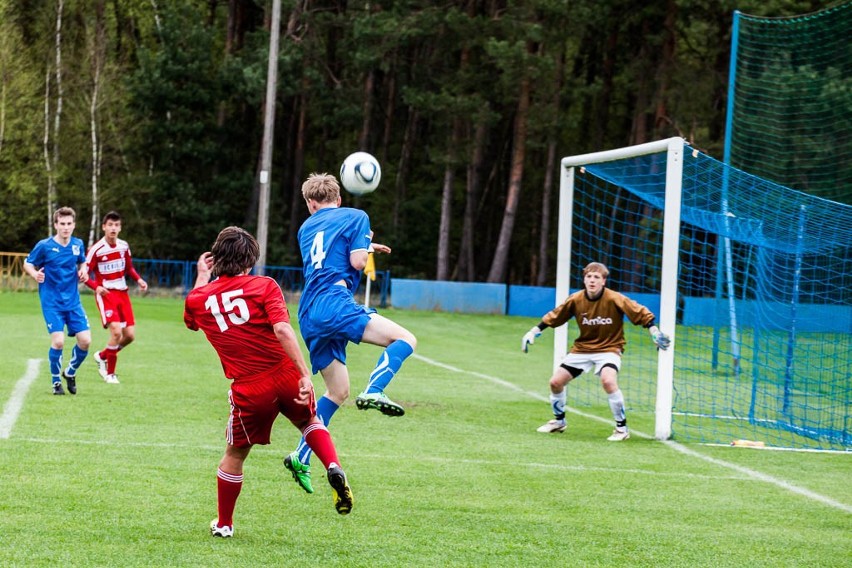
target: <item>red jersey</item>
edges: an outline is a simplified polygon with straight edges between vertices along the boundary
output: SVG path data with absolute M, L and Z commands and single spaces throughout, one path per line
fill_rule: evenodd
M 273 325 L 280 322 L 290 322 L 289 313 L 281 290 L 275 280 L 264 276 L 241 275 L 237 276 L 223 276 L 190 292 L 185 301 L 184 322 L 190 330 L 202 330 L 219 355 L 226 377 L 235 380 L 246 379 L 282 366 L 287 370 L 299 375 L 298 369 L 284 350 L 274 332 Z
M 87 281 L 86 285 L 94 291 L 99 285 L 110 290 L 128 290 L 125 274 L 137 281 L 141 278 L 133 266 L 130 249 L 126 241 L 117 238 L 115 245 L 110 245 L 104 237 L 89 249 L 86 260 L 89 270 L 95 276 Z

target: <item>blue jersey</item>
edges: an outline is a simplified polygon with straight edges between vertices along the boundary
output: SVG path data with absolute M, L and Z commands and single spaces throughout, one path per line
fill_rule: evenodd
M 43 310 L 71 311 L 81 305 L 78 287 L 78 265 L 86 261 L 84 244 L 82 240 L 72 236 L 67 245 L 63 246 L 52 237 L 39 241 L 25 260 L 37 269 L 44 268 L 45 280 L 39 286 L 39 294 Z
M 368 249 L 371 243 L 371 229 L 368 215 L 362 210 L 352 208 L 328 207 L 319 210 L 310 216 L 299 229 L 298 237 L 303 263 L 303 270 L 305 282 L 299 306 L 299 319 L 320 296 L 337 282 L 344 280 L 350 293 L 354 293 L 360 283 L 361 271 L 354 269 L 350 263 L 350 254 L 356 251 Z

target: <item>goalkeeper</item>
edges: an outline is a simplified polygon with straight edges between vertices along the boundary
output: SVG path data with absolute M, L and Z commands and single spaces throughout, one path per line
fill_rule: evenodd
M 551 391 L 550 400 L 554 418 L 538 428 L 537 432 L 552 433 L 562 433 L 566 427 L 565 413 L 567 384 L 584 372 L 594 370 L 608 396 L 608 400 L 615 422 L 615 428 L 608 441 L 622 441 L 628 439 L 629 435 L 624 407 L 624 398 L 618 386 L 617 378 L 626 341 L 623 332 L 623 319 L 625 315 L 634 324 L 647 328 L 656 346 L 664 350 L 670 346 L 670 338 L 659 330 L 654 323 L 655 317 L 650 310 L 625 296 L 606 288 L 606 282 L 609 272 L 605 265 L 593 261 L 583 269 L 584 289 L 570 295 L 562 304 L 543 316 L 541 322 L 522 337 L 522 350 L 526 353 L 528 348 L 541 334 L 544 329 L 563 325 L 574 316 L 579 328 L 579 336 L 549 381 Z

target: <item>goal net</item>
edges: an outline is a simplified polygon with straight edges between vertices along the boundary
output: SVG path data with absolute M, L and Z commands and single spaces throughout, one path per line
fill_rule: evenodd
M 630 417 L 653 417 L 656 438 L 727 444 L 738 439 L 760 441 L 775 447 L 852 450 L 852 207 L 801 193 L 738 170 L 695 150 L 678 137 L 638 146 L 562 159 L 556 302 L 561 302 L 570 291 L 582 288 L 582 268 L 591 261 L 603 262 L 611 269 L 607 285 L 654 310 L 660 328 L 673 337 L 673 349 L 656 351 L 645 330 L 626 324 L 628 342 L 619 379 Z M 598 382 L 577 380 L 569 384 L 569 403 L 575 406 L 601 404 Z M 569 326 L 561 326 L 555 336 L 554 366 L 560 361 L 568 346 Z
M 752 16 L 735 11 L 733 21 L 725 149 L 725 162 L 785 186 L 844 203 L 852 203 L 852 129 L 850 125 L 850 78 L 852 74 L 852 49 L 849 42 L 849 31 L 852 27 L 852 1 L 847 0 L 813 13 L 794 17 L 774 18 Z

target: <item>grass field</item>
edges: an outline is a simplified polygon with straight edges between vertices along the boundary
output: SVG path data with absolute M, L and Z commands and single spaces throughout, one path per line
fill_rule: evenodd
M 406 417 L 394 418 L 357 410 L 350 401 L 336 415 L 330 427 L 355 494 L 355 508 L 349 517 L 336 515 L 318 460 L 314 460 L 314 495 L 302 493 L 280 463 L 299 437 L 286 420 L 278 421 L 271 446 L 256 447 L 246 463 L 245 481 L 236 512 L 234 539 L 211 539 L 207 526 L 216 513 L 215 473 L 224 445 L 228 385 L 214 352 L 201 335 L 183 328 L 181 300 L 135 297 L 138 341 L 119 356 L 120 385 L 105 385 L 89 359 L 80 371 L 77 396 L 54 397 L 51 393 L 46 361 L 48 340 L 35 293 L 0 293 L 0 405 L 5 405 L 0 440 L 0 566 L 565 566 L 852 566 L 852 455 L 781 452 L 656 442 L 652 440 L 653 416 L 630 416 L 634 436 L 623 444 L 605 441 L 613 426 L 602 390 L 598 406 L 573 410 L 565 435 L 536 434 L 535 428 L 550 417 L 546 391 L 552 356 L 550 345 L 535 345 L 526 356 L 519 351 L 520 337 L 537 319 L 382 311 L 418 334 L 419 347 L 388 391 L 407 408 Z M 371 346 L 349 348 L 353 396 L 362 388 L 380 350 Z M 14 395 L 32 360 L 40 360 L 37 377 L 23 399 Z M 83 299 L 91 320 L 98 322 L 92 295 Z M 103 346 L 107 334 L 96 325 L 93 345 Z M 314 377 L 318 394 L 323 393 L 320 377 Z

